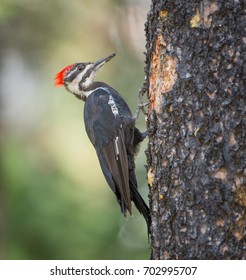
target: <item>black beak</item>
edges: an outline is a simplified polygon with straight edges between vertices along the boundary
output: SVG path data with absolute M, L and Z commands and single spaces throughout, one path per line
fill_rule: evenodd
M 100 69 L 104 64 L 113 58 L 116 54 L 117 53 L 112 53 L 112 54 L 104 58 L 102 58 L 95 62 L 93 68 L 96 70 Z

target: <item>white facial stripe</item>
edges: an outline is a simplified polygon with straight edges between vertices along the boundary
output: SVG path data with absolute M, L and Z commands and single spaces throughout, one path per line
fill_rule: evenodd
M 91 71 L 90 75 L 87 77 L 83 84 L 85 87 L 86 87 L 90 86 L 93 82 L 97 73 L 98 72 L 92 71 Z
M 77 71 L 77 67 L 76 67 L 71 71 L 70 72 L 67 76 L 66 74 L 66 78 L 70 77 L 71 75 Z
M 67 85 L 68 90 L 73 93 L 78 95 L 82 93 L 80 91 L 79 88 L 79 83 L 83 75 L 83 72 L 81 72 L 72 82 Z
M 75 80 L 79 82 L 78 83 L 80 82 L 82 78 L 88 70 L 89 69 L 91 68 L 91 64 L 90 64 L 86 66 L 83 71 L 79 74 Z
M 91 67 L 91 64 L 87 65 L 83 71 L 77 75 L 77 76 L 72 82 L 67 85 L 68 90 L 72 93 L 77 95 L 81 95 L 83 93 L 79 88 L 79 84 L 82 78 L 90 67 Z M 76 68 L 70 73 L 75 73 L 73 72 L 77 70 L 77 66 Z

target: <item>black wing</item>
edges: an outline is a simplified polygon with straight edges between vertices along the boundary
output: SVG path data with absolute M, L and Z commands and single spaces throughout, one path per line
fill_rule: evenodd
M 115 194 L 118 202 L 120 204 L 122 213 L 125 214 L 127 209 L 131 214 L 131 196 L 129 182 L 129 173 L 127 151 L 125 141 L 125 134 L 123 128 L 126 124 L 126 119 L 123 120 L 120 116 L 116 105 L 111 94 L 105 89 L 101 88 L 96 90 L 90 94 L 85 103 L 84 114 L 85 125 L 88 136 L 96 150 L 103 173 L 109 185 Z M 129 123 L 131 122 L 131 118 L 129 118 Z

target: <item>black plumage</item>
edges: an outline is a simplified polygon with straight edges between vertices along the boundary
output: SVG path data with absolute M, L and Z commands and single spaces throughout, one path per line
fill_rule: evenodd
M 127 210 L 132 214 L 131 201 L 133 201 L 139 211 L 144 217 L 149 228 L 150 220 L 149 211 L 148 207 L 137 190 L 137 182 L 135 172 L 134 154 L 138 144 L 144 139 L 144 135 L 135 127 L 135 122 L 128 106 L 121 96 L 113 89 L 106 84 L 97 82 L 93 86 L 92 93 L 85 99 L 84 116 L 85 125 L 88 136 L 95 148 L 98 156 L 101 168 L 107 182 L 114 193 L 120 206 L 122 214 L 126 215 Z M 111 109 L 114 104 L 109 105 L 111 97 L 115 103 L 116 109 Z

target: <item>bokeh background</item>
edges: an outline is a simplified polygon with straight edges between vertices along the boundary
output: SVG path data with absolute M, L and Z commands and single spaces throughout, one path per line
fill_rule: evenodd
M 148 0 L 102 0 L 98 1 L 88 0 L 54 0 L 50 1 L 36 0 L 1 0 L 0 5 L 0 151 L 1 155 L 0 172 L 0 259 L 148 259 L 150 254 L 146 226 L 143 218 L 134 208 L 134 215 L 125 219 L 121 214 L 115 198 L 105 181 L 98 164 L 95 152 L 85 133 L 83 118 L 83 104 L 62 88 L 55 88 L 53 84 L 54 75 L 68 64 L 80 61 L 94 61 L 115 51 L 118 55 L 102 69 L 97 78 L 108 83 L 121 93 L 135 112 L 137 102 L 137 93 L 144 80 L 144 55 L 145 47 L 144 24 L 150 4 Z M 137 174 L 140 191 L 147 202 L 147 192 L 146 173 L 145 141 L 137 158 Z M 137 126 L 144 131 L 145 124 L 143 114 Z

